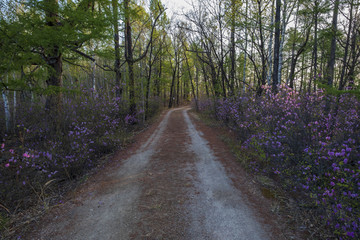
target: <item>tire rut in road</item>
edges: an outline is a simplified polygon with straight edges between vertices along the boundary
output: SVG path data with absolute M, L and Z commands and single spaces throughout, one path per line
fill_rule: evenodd
M 190 119 L 186 109 L 181 108 L 169 111 L 151 135 L 142 140 L 143 144 L 132 154 L 118 166 L 109 172 L 105 177 L 94 177 L 91 186 L 82 188 L 79 199 L 75 199 L 77 204 L 68 204 L 59 209 L 62 213 L 39 231 L 37 235 L 27 239 L 87 239 L 192 239 L 269 239 L 263 226 L 257 222 L 252 212 L 244 203 L 240 191 L 233 186 L 222 165 L 209 146 L 208 142 L 203 138 Z
M 73 199 L 52 213 L 58 214 L 49 219 L 49 223 L 44 223 L 38 231 L 25 239 L 29 239 L 78 240 L 85 240 L 112 239 L 116 240 L 123 239 L 129 239 L 138 220 L 142 218 L 141 214 L 137 209 L 139 197 L 143 188 L 141 183 L 146 176 L 145 172 L 151 156 L 156 152 L 157 145 L 161 136 L 166 128 L 169 117 L 173 110 L 171 110 L 165 116 L 158 126 L 145 143 L 140 146 L 136 152 L 127 159 L 123 161 L 121 165 L 115 169 L 110 169 L 109 173 L 104 177 L 100 174 L 94 177 L 93 185 L 84 187 L 79 190 L 80 195 L 77 199 Z
M 268 233 L 264 228 L 257 220 L 252 211 L 244 202 L 240 191 L 234 187 L 223 166 L 218 160 L 209 146 L 207 141 L 202 137 L 202 133 L 197 131 L 187 113 L 188 109 L 183 113 L 188 129 L 188 133 L 191 138 L 191 143 L 187 146 L 195 155 L 195 163 L 196 175 L 194 179 L 195 183 L 196 194 L 193 199 L 189 202 L 191 224 L 188 239 L 245 239 L 243 240 L 257 239 L 262 240 L 269 239 Z

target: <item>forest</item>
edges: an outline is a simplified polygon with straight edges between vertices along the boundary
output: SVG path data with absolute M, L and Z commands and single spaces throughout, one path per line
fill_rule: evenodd
M 236 133 L 241 160 L 248 170 L 270 177 L 280 182 L 284 190 L 294 195 L 299 207 L 307 214 L 315 236 L 327 228 L 327 238 L 342 239 L 360 239 L 360 87 L 360 0 L 192 0 L 190 9 L 168 16 L 166 5 L 158 0 L 6 0 L 0 2 L 0 142 L 0 231 L 5 229 L 11 216 L 41 201 L 45 209 L 54 204 L 46 191 L 61 191 L 55 186 L 76 178 L 99 164 L 99 159 L 123 146 L 132 133 L 142 128 L 163 109 L 190 104 L 204 116 L 216 119 Z

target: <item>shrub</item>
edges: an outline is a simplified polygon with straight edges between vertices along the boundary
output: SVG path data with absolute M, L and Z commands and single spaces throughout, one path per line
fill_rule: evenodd
M 133 128 L 129 123 L 127 102 L 105 93 L 82 88 L 81 92 L 69 91 L 64 95 L 60 130 L 54 131 L 52 116 L 44 109 L 45 99 L 41 99 L 37 102 L 22 103 L 17 110 L 17 119 L 15 133 L 0 139 L 0 193 L 3 204 L 10 209 L 15 209 L 20 202 L 25 203 L 24 199 L 32 195 L 35 190 L 47 182 L 54 179 L 58 181 L 75 178 L 87 170 L 97 165 L 97 160 L 103 155 L 114 151 Z M 137 122 L 141 114 L 140 110 L 138 116 L 132 116 L 130 121 Z M 157 106 L 154 102 L 151 106 L 151 113 L 155 113 Z M 23 203 L 20 207 L 27 207 Z
M 360 208 L 359 204 L 360 183 L 359 179 L 360 169 L 360 101 L 350 95 L 343 95 L 338 97 L 326 95 L 322 90 L 309 94 L 301 94 L 283 85 L 275 96 L 268 88 L 262 97 L 251 95 L 239 96 L 217 101 L 216 106 L 217 117 L 238 133 L 242 147 L 248 151 L 265 152 L 265 157 L 251 162 L 250 166 L 257 170 L 280 179 L 286 189 L 299 193 L 302 198 L 298 199 L 304 207 L 316 209 L 324 223 L 330 227 L 337 238 L 342 239 L 355 239 L 360 238 Z

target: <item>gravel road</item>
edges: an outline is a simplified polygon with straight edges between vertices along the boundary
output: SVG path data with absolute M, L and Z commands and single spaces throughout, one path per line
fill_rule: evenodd
M 222 154 L 206 140 L 206 132 L 199 131 L 193 119 L 188 115 L 189 108 L 172 109 L 162 116 L 159 122 L 138 136 L 136 143 L 124 152 L 119 152 L 111 163 L 92 177 L 82 186 L 62 205 L 51 210 L 25 239 L 77 239 L 81 240 L 116 239 L 240 239 L 248 240 L 253 239 L 265 240 L 271 238 L 271 227 L 259 218 L 254 208 L 249 206 L 242 193 L 234 184 L 221 160 Z

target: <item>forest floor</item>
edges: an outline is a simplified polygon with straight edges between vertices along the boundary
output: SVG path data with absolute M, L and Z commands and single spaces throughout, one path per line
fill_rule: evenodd
M 275 204 L 273 199 L 266 198 L 254 178 L 241 167 L 227 145 L 221 139 L 222 132 L 203 123 L 197 115 L 187 107 L 165 111 L 151 127 L 136 136 L 134 142 L 128 148 L 117 153 L 112 161 L 69 194 L 64 203 L 52 208 L 32 227 L 30 231 L 19 239 L 95 239 L 234 239 L 297 239 L 274 209 Z

